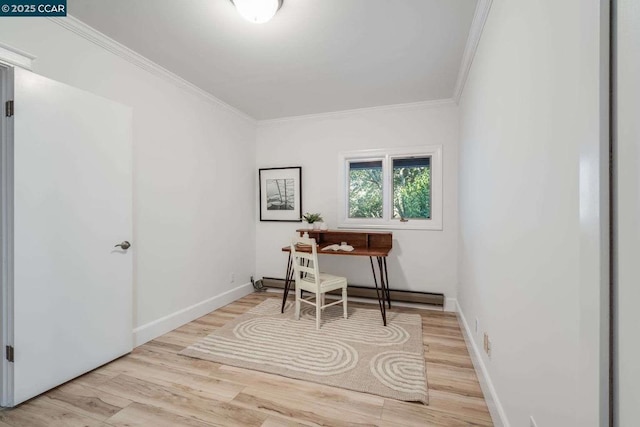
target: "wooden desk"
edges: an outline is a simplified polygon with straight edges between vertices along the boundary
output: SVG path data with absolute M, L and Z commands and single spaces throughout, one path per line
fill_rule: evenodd
M 300 229 L 296 231 L 302 236 L 306 231 L 310 238 L 314 238 L 318 246 L 318 255 L 352 256 L 365 256 L 369 257 L 383 323 L 386 327 L 386 306 L 391 307 L 387 266 L 386 259 L 392 248 L 392 233 L 386 232 L 328 230 L 314 230 Z M 290 250 L 290 245 L 282 248 L 282 252 L 289 252 L 281 313 L 283 311 L 291 285 L 294 280 L 294 272 Z M 322 251 L 323 247 L 344 242 L 354 247 L 354 251 Z M 378 275 L 374 266 L 374 256 L 378 265 Z

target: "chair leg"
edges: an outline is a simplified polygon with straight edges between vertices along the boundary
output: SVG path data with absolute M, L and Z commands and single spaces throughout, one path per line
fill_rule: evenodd
M 295 293 L 296 297 L 295 308 L 295 319 L 298 320 L 300 319 L 300 309 L 301 301 L 300 303 L 301 295 L 301 289 L 297 287 L 296 286 Z
M 323 297 L 323 294 L 320 294 L 316 296 L 316 329 L 318 330 L 320 329 L 321 313 L 322 306 L 320 302 L 320 301 Z
M 348 288 L 344 287 L 342 289 L 343 308 L 343 313 L 344 319 L 347 319 L 347 289 Z

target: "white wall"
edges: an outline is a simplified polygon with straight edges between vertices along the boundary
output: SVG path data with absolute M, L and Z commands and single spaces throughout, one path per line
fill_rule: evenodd
M 615 427 L 636 426 L 640 417 L 640 341 L 638 333 L 640 322 L 640 312 L 637 305 L 640 300 L 640 265 L 638 256 L 640 244 L 640 181 L 640 122 L 637 117 L 640 110 L 640 82 L 638 78 L 640 66 L 640 4 L 634 0 L 618 0 L 616 15 L 617 26 L 615 33 L 617 38 L 616 91 L 616 171 L 615 182 L 617 191 L 616 210 L 616 264 L 617 268 L 615 308 L 616 340 L 614 349 L 616 369 L 614 391 L 616 399 L 616 406 Z
M 131 239 L 134 251 L 135 325 L 145 340 L 178 322 L 188 321 L 189 312 L 145 330 L 146 325 L 247 283 L 254 267 L 254 250 L 255 232 L 253 228 L 255 199 L 255 123 L 134 65 L 45 18 L 0 18 L 0 42 L 35 55 L 34 72 L 114 100 L 133 108 L 134 234 Z M 236 277 L 234 285 L 228 280 L 233 271 Z
M 452 103 L 446 105 L 379 109 L 339 113 L 287 120 L 264 122 L 258 126 L 256 155 L 258 168 L 286 166 L 302 166 L 302 182 L 303 212 L 321 212 L 329 228 L 336 228 L 338 221 L 338 155 L 339 151 L 443 144 L 443 174 L 444 190 L 443 231 L 402 231 L 394 230 L 394 247 L 388 262 L 391 288 L 443 293 L 448 297 L 455 298 L 457 281 L 457 165 L 458 111 Z M 301 228 L 303 223 L 274 223 L 257 221 L 256 273 L 258 277 L 284 278 L 286 266 L 286 255 L 279 250 L 290 241 L 296 228 Z M 322 259 L 323 269 L 346 276 L 351 284 L 374 286 L 369 260 L 327 256 Z
M 491 359 L 483 353 L 482 361 L 495 388 L 497 403 L 503 411 L 505 424 L 528 427 L 531 414 L 539 426 L 557 427 L 598 425 L 598 401 L 589 399 L 598 395 L 599 370 L 583 370 L 583 364 L 599 349 L 598 306 L 591 313 L 587 307 L 599 290 L 599 251 L 584 251 L 582 245 L 594 241 L 582 236 L 586 226 L 599 230 L 598 218 L 593 219 L 591 209 L 599 207 L 598 162 L 591 170 L 584 144 L 600 144 L 600 13 L 598 1 L 526 1 L 494 0 L 461 101 L 460 180 L 459 302 L 466 321 L 472 325 L 476 318 L 480 320 L 480 331 L 473 336 L 477 347 L 482 348 L 482 332 L 488 332 L 492 343 Z M 589 173 L 597 184 L 592 189 L 581 186 Z M 593 266 L 594 274 L 585 278 L 581 270 L 588 264 Z M 594 320 L 595 327 L 585 330 L 583 322 Z M 592 197 L 593 204 L 585 203 L 584 197 Z

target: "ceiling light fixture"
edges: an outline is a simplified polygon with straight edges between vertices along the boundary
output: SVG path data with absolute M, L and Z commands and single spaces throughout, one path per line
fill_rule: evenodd
M 230 0 L 235 6 L 241 16 L 252 23 L 265 23 L 272 19 L 273 17 L 282 5 L 283 0 Z

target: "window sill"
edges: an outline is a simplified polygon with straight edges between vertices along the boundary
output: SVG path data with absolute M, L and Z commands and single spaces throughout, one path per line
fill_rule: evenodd
M 383 230 L 414 230 L 437 231 L 442 231 L 443 229 L 442 224 L 417 220 L 414 221 L 410 220 L 406 222 L 393 221 L 376 224 L 353 222 L 342 222 L 338 224 L 338 229 L 367 229 L 376 230 L 374 229 Z

